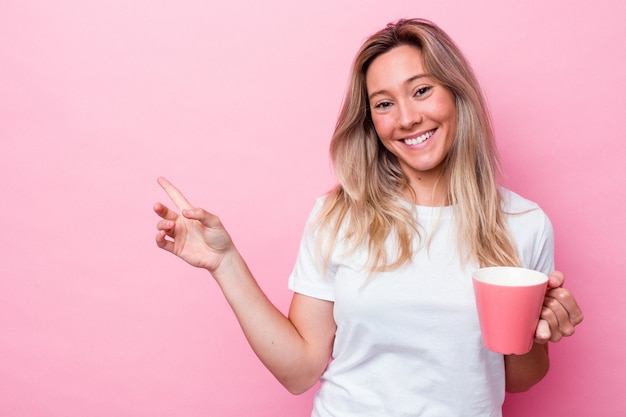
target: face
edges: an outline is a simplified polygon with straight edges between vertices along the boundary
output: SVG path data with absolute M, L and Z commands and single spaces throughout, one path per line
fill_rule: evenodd
M 419 182 L 437 181 L 443 168 L 442 164 L 453 143 L 457 121 L 455 99 L 451 91 L 436 81 L 424 70 L 421 50 L 413 46 L 403 45 L 394 48 L 373 60 L 366 74 L 366 84 L 373 123 L 376 131 L 383 145 L 398 158 L 401 168 L 414 186 Z

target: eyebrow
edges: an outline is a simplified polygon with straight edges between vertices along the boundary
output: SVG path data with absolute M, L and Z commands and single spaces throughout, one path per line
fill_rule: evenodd
M 421 78 L 427 77 L 430 75 L 423 73 L 425 74 L 418 74 L 409 78 L 403 82 L 404 85 L 409 84 Z M 371 100 L 373 96 L 385 94 L 387 91 L 383 89 L 381 90 L 375 91 L 368 95 L 368 99 L 370 99 Z

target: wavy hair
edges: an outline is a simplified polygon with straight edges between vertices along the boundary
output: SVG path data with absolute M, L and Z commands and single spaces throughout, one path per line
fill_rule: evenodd
M 368 266 L 374 271 L 391 270 L 409 261 L 415 251 L 412 241 L 416 233 L 422 242 L 419 222 L 412 208 L 402 202 L 407 191 L 411 192 L 408 178 L 402 170 L 396 157 L 384 147 L 377 135 L 372 121 L 366 85 L 366 74 L 371 63 L 379 56 L 400 45 L 410 45 L 421 49 L 424 68 L 430 76 L 452 92 L 456 101 L 457 123 L 456 132 L 452 147 L 445 160 L 441 179 L 454 213 L 458 249 L 464 262 L 472 260 L 483 266 L 504 265 L 519 265 L 519 260 L 505 221 L 497 179 L 500 169 L 491 122 L 480 87 L 471 67 L 451 38 L 432 22 L 421 19 L 404 19 L 390 24 L 367 39 L 358 52 L 354 61 L 348 86 L 330 146 L 330 156 L 339 185 L 329 192 L 315 224 L 329 232 L 330 241 L 324 243 L 327 262 L 331 250 L 340 239 L 351 253 L 366 243 L 369 255 Z M 395 239 L 395 252 L 389 253 L 384 242 L 391 236 Z

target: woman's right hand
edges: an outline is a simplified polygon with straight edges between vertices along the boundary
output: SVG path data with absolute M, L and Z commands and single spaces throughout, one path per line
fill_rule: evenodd
M 332 302 L 298 294 L 294 294 L 288 318 L 275 307 L 259 287 L 220 221 L 218 217 L 200 208 L 193 207 L 180 191 L 162 176 L 158 182 L 179 209 L 179 214 L 160 203 L 155 204 L 154 211 L 162 218 L 157 225 L 156 243 L 161 248 L 176 255 L 192 265 L 208 269 L 216 280 L 233 310 L 251 346 L 265 365 L 277 378 L 286 387 L 293 393 L 302 393 L 316 383 L 325 369 L 331 354 L 336 329 Z
M 179 257 L 194 266 L 206 269 L 213 273 L 220 265 L 226 255 L 235 250 L 233 243 L 229 235 L 222 225 L 218 217 L 200 208 L 194 207 L 175 186 L 163 177 L 159 177 L 157 181 L 177 207 L 181 211 L 180 215 L 159 202 L 154 205 L 154 210 L 161 219 L 157 224 L 158 233 L 155 238 L 157 246 Z

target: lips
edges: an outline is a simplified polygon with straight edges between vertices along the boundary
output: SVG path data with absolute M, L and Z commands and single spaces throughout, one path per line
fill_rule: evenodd
M 414 138 L 408 138 L 401 140 L 406 144 L 412 146 L 418 145 L 422 143 L 428 139 L 435 133 L 436 129 L 433 129 Z

